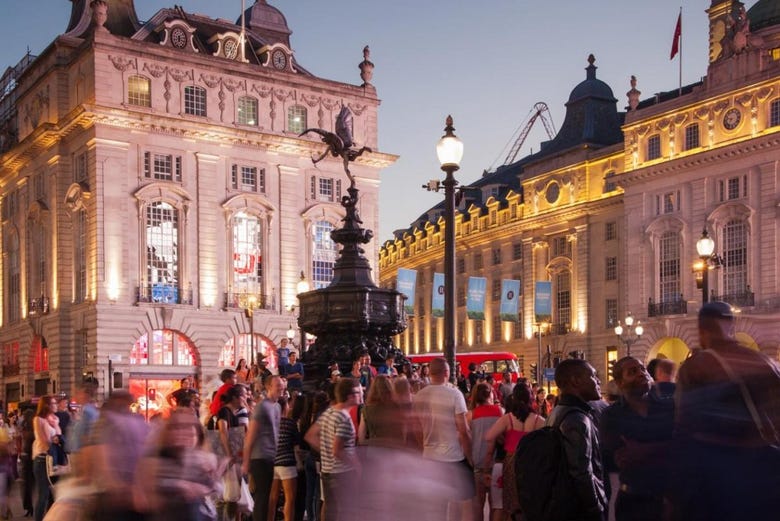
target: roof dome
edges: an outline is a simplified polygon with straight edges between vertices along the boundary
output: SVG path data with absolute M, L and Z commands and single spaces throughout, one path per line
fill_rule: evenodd
M 751 31 L 756 31 L 771 26 L 780 24 L 780 3 L 776 0 L 758 0 L 747 12 L 748 19 L 750 22 L 750 27 Z
M 289 47 L 289 37 L 292 32 L 289 28 L 285 17 L 278 9 L 270 5 L 264 0 L 256 0 L 253 6 L 245 10 L 245 22 L 248 29 L 260 35 L 271 43 L 279 42 L 284 43 Z M 240 19 L 236 23 L 238 24 L 242 23 Z
M 584 98 L 595 98 L 615 102 L 618 100 L 614 97 L 612 89 L 604 82 L 596 78 L 596 71 L 597 67 L 594 65 L 595 59 L 594 55 L 590 54 L 588 58 L 589 65 L 586 69 L 586 79 L 578 85 L 572 90 L 567 104 L 570 104 Z

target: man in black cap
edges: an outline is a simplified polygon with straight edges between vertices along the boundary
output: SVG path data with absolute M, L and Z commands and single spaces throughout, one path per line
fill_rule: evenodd
M 679 371 L 676 394 L 676 435 L 678 442 L 678 454 L 673 460 L 677 470 L 671 474 L 679 481 L 672 484 L 670 495 L 674 509 L 673 519 L 692 521 L 702 520 L 753 519 L 780 512 L 780 427 L 780 372 L 775 364 L 761 352 L 740 345 L 736 339 L 736 321 L 731 307 L 726 302 L 711 302 L 703 305 L 699 313 L 698 321 L 701 349 L 695 350 Z

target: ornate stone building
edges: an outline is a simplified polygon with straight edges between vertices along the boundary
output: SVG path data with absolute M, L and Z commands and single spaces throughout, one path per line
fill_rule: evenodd
M 574 88 L 567 103 L 566 119 L 556 137 L 535 154 L 485 175 L 469 185 L 456 216 L 458 325 L 455 338 L 460 350 L 510 350 L 524 358 L 525 368 L 537 362 L 538 332 L 541 328 L 543 352 L 559 358 L 581 350 L 604 377 L 609 363 L 626 350 L 613 329 L 628 312 L 644 326 L 644 335 L 631 346 L 632 354 L 648 359 L 662 354 L 681 362 L 698 342 L 695 316 L 702 302 L 701 271 L 693 272 L 698 256 L 695 246 L 704 228 L 715 241 L 716 258 L 708 272 L 710 298 L 724 299 L 739 308 L 738 334 L 743 343 L 777 357 L 780 332 L 772 325 L 780 319 L 780 265 L 778 261 L 780 181 L 780 11 L 776 1 L 760 0 L 746 12 L 740 2 L 714 0 L 707 12 L 710 20 L 710 62 L 707 75 L 701 82 L 642 100 L 633 77 L 626 112 L 619 112 L 611 88 L 596 78 L 592 60 L 585 80 Z M 418 270 L 414 317 L 399 342 L 408 353 L 442 350 L 442 323 L 430 313 L 433 272 L 443 272 L 442 206 L 433 208 L 381 248 L 380 255 L 381 283 L 394 285 L 398 267 Z M 468 276 L 487 277 L 487 301 L 484 321 L 466 319 L 465 290 Z M 500 321 L 501 279 L 521 280 L 522 295 L 518 323 Z M 552 282 L 552 321 L 540 327 L 534 322 L 534 281 Z
M 236 23 L 185 12 L 181 7 L 159 10 L 145 24 L 138 21 L 132 0 L 74 1 L 70 24 L 39 57 L 28 57 L 4 75 L 0 103 L 0 194 L 2 198 L 2 316 L 3 396 L 8 404 L 52 392 L 69 392 L 85 374 L 98 377 L 102 388 L 129 387 L 150 410 L 165 406 L 164 396 L 187 374 L 209 381 L 224 366 L 234 366 L 241 357 L 251 362 L 255 351 L 274 357 L 274 347 L 295 323 L 296 285 L 303 275 L 314 288 L 329 284 L 336 251 L 329 234 L 344 215 L 339 201 L 348 183 L 338 160 L 327 160 L 314 167 L 311 158 L 324 150 L 316 135 L 298 137 L 308 126 L 332 130 L 337 114 L 345 104 L 352 112 L 355 142 L 377 149 L 377 96 L 371 82 L 367 48 L 362 85 L 351 85 L 316 77 L 304 68 L 290 50 L 290 30 L 282 13 L 262 0 L 257 0 Z M 361 188 L 360 213 L 369 228 L 377 229 L 379 172 L 396 158 L 378 151 L 361 156 L 351 169 Z M 378 247 L 368 244 L 367 257 L 375 261 Z

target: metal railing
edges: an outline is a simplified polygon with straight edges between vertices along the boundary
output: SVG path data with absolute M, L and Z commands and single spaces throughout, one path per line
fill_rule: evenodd
M 258 293 L 246 292 L 225 292 L 225 303 L 224 308 L 229 309 L 275 309 L 275 296 Z
M 187 305 L 191 305 L 193 301 L 193 292 L 191 287 L 184 289 L 175 284 L 154 284 L 150 286 L 143 285 L 136 288 L 136 303 L 143 303 L 183 304 Z
M 565 335 L 569 333 L 571 328 L 569 323 L 557 323 L 555 324 L 551 324 L 549 330 L 549 334 L 554 335 Z
M 755 296 L 748 286 L 744 291 L 719 295 L 713 295 L 710 300 L 717 300 L 727 302 L 733 306 L 742 307 L 750 307 L 755 306 Z
M 28 315 L 33 316 L 43 315 L 48 314 L 50 309 L 49 302 L 49 298 L 44 296 L 40 296 L 42 297 L 33 298 L 28 301 Z
M 681 293 L 678 297 L 672 300 L 654 303 L 652 298 L 649 299 L 648 304 L 648 317 L 683 314 L 687 314 L 687 302 L 683 298 Z

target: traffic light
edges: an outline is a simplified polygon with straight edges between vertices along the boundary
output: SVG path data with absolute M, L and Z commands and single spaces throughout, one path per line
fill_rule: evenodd
M 539 382 L 538 365 L 535 363 L 531 363 L 530 366 L 530 375 L 533 382 Z

